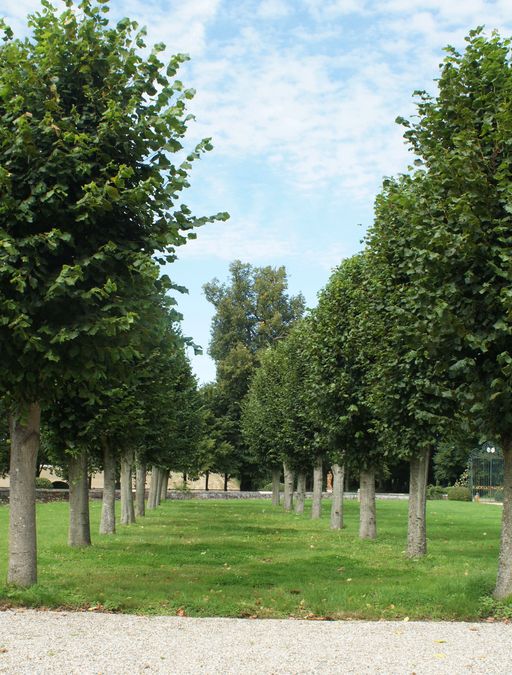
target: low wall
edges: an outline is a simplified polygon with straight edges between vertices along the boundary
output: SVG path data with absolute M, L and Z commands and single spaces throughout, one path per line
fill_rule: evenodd
M 230 490 L 226 491 L 212 490 L 169 490 L 167 493 L 167 498 L 173 500 L 204 499 L 271 499 L 272 492 L 262 491 L 248 491 Z M 68 501 L 70 492 L 66 489 L 36 489 L 36 501 L 44 503 L 58 501 Z M 407 500 L 409 495 L 400 493 L 377 493 L 375 499 L 390 500 Z M 0 488 L 0 504 L 6 504 L 9 500 L 9 488 Z M 89 491 L 90 499 L 101 500 L 103 492 L 101 488 L 94 488 Z M 359 497 L 358 492 L 344 492 L 344 498 L 348 500 L 357 500 Z M 324 492 L 323 497 L 329 499 L 333 494 L 329 492 Z M 116 498 L 120 499 L 120 491 L 116 490 Z M 310 492 L 306 493 L 307 498 L 312 498 L 312 493 Z

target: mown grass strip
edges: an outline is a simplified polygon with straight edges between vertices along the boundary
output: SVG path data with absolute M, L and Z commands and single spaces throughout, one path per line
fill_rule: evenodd
M 145 614 L 185 614 L 191 616 L 349 618 L 478 619 L 482 596 L 489 594 L 494 586 L 497 565 L 501 508 L 479 504 L 435 501 L 428 504 L 429 554 L 420 561 L 408 561 L 404 555 L 407 519 L 407 502 L 378 502 L 378 541 L 358 540 L 358 503 L 346 503 L 346 528 L 340 532 L 330 531 L 326 507 L 321 521 L 309 520 L 309 504 L 305 517 L 288 514 L 264 501 L 189 501 L 166 502 L 131 527 L 119 527 L 116 535 L 104 538 L 97 534 L 101 503 L 91 503 L 93 547 L 80 550 L 69 549 L 66 543 L 67 503 L 38 504 L 39 584 L 25 591 L 0 586 L 0 604 L 106 610 Z M 6 578 L 8 508 L 0 507 L 0 580 Z

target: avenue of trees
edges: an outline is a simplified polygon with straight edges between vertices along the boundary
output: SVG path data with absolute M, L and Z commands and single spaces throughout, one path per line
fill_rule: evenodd
M 175 248 L 186 241 L 194 228 L 219 217 L 197 219 L 181 201 L 193 162 L 212 147 L 207 139 L 186 154 L 183 143 L 189 117 L 185 106 L 193 94 L 175 76 L 185 56 L 175 56 L 166 64 L 158 58 L 164 44 L 145 52 L 144 32 L 129 18 L 109 27 L 106 0 L 67 2 L 62 14 L 46 2 L 29 20 L 30 38 L 18 39 L 2 23 L 3 41 L 0 47 L 0 317 L 0 398 L 9 433 L 10 520 L 8 582 L 26 587 L 36 582 L 35 474 L 40 435 L 49 439 L 56 465 L 64 466 L 70 483 L 70 545 L 90 544 L 87 498 L 87 465 L 103 469 L 106 475 L 101 531 L 107 534 L 115 530 L 113 503 L 116 472 L 121 468 L 122 522 L 134 520 L 130 474 L 136 457 L 141 479 L 148 464 L 154 468 L 150 505 L 158 504 L 163 477 L 170 468 L 186 466 L 197 447 L 201 416 L 199 394 L 186 357 L 186 344 L 167 293 L 176 290 L 167 275 L 160 275 L 159 265 L 175 261 Z M 143 512 L 143 498 L 136 509 Z
M 121 490 L 121 524 L 130 524 L 165 498 L 169 472 L 214 472 L 239 478 L 241 489 L 254 489 L 271 476 L 274 505 L 280 503 L 280 480 L 284 476 L 284 509 L 303 513 L 308 476 L 313 475 L 313 518 L 321 517 L 323 479 L 328 467 L 334 476 L 330 527 L 342 529 L 345 476 L 358 476 L 360 489 L 360 537 L 377 538 L 376 480 L 408 462 L 410 486 L 407 555 L 415 559 L 427 551 L 426 490 L 431 457 L 437 453 L 436 471 L 451 476 L 449 467 L 464 465 L 467 449 L 488 439 L 502 447 L 505 466 L 502 536 L 495 597 L 512 596 L 512 81 L 510 41 L 472 31 L 463 54 L 449 48 L 439 76 L 437 96 L 417 92 L 417 117 L 400 120 L 415 161 L 407 174 L 384 180 L 363 252 L 343 261 L 334 271 L 314 310 L 306 312 L 302 295 L 290 296 L 285 268 L 257 267 L 235 260 L 227 284 L 214 279 L 203 288 L 215 310 L 209 351 L 218 368 L 216 381 L 198 388 L 186 352 L 196 347 L 182 333 L 172 293 L 180 290 L 159 268 L 176 260 L 176 248 L 194 236 L 196 227 L 228 216 L 196 217 L 181 200 L 194 161 L 212 147 L 207 138 L 187 154 L 183 145 L 188 123 L 187 102 L 193 95 L 176 76 L 184 55 L 161 61 L 162 43 L 147 51 L 142 30 L 128 18 L 109 26 L 107 0 L 66 0 L 62 14 L 46 2 L 29 20 L 31 37 L 18 40 L 3 23 L 0 63 L 0 472 L 9 471 L 10 483 L 9 583 L 28 587 L 37 581 L 35 477 L 42 455 L 62 470 L 69 484 L 69 545 L 87 546 L 91 544 L 87 478 L 92 470 L 105 473 L 100 534 L 116 532 L 115 493 L 118 478 Z M 151 471 L 151 486 L 145 503 L 146 472 Z
M 502 446 L 505 466 L 502 536 L 495 596 L 500 599 L 512 595 L 512 187 L 512 78 L 510 42 L 496 35 L 486 39 L 479 28 L 470 34 L 463 54 L 449 47 L 438 81 L 438 95 L 417 92 L 417 116 L 411 120 L 399 119 L 415 160 L 408 174 L 385 180 L 375 203 L 375 221 L 367 236 L 364 251 L 341 263 L 320 295 L 318 306 L 294 326 L 289 336 L 263 353 L 243 408 L 242 427 L 246 444 L 271 471 L 284 462 L 285 496 L 290 492 L 288 472 L 298 472 L 297 493 L 301 502 L 302 475 L 323 460 L 332 465 L 334 478 L 333 527 L 339 527 L 343 487 L 339 475 L 344 470 L 360 472 L 361 515 L 360 536 L 376 537 L 375 475 L 392 470 L 398 461 L 408 460 L 411 469 L 407 552 L 412 558 L 426 554 L 426 491 L 429 460 L 434 451 L 442 450 L 438 467 L 449 460 L 451 447 L 466 448 L 489 439 Z

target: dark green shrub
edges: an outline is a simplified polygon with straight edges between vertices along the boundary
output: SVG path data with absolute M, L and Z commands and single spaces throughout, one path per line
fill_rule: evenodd
M 455 487 L 450 487 L 446 489 L 446 491 L 448 496 L 448 500 L 459 501 L 471 501 L 471 493 L 470 488 L 461 486 L 453 486 Z
M 52 489 L 53 485 L 51 481 L 52 480 L 46 479 L 48 478 L 37 477 L 35 480 L 35 484 L 37 489 Z
M 428 500 L 440 500 L 445 498 L 446 492 L 446 488 L 438 486 L 432 485 L 428 485 L 426 494 Z

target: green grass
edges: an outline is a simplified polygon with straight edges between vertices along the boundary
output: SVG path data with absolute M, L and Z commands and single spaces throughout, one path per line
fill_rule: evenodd
M 501 509 L 488 505 L 440 501 L 428 502 L 429 554 L 419 562 L 405 559 L 407 502 L 378 502 L 378 538 L 375 542 L 358 540 L 358 503 L 346 502 L 346 528 L 340 532 L 330 531 L 326 504 L 322 521 L 309 520 L 309 511 L 302 517 L 286 513 L 263 500 L 201 501 L 167 501 L 133 526 L 118 528 L 118 534 L 107 538 L 97 535 L 101 503 L 91 503 L 93 547 L 74 551 L 66 546 L 67 503 L 38 504 L 39 584 L 24 591 L 0 585 L 0 605 L 84 608 L 146 614 L 183 614 L 193 616 L 347 618 L 478 619 L 482 597 L 492 592 L 497 568 Z M 0 579 L 6 579 L 8 507 L 0 507 Z

